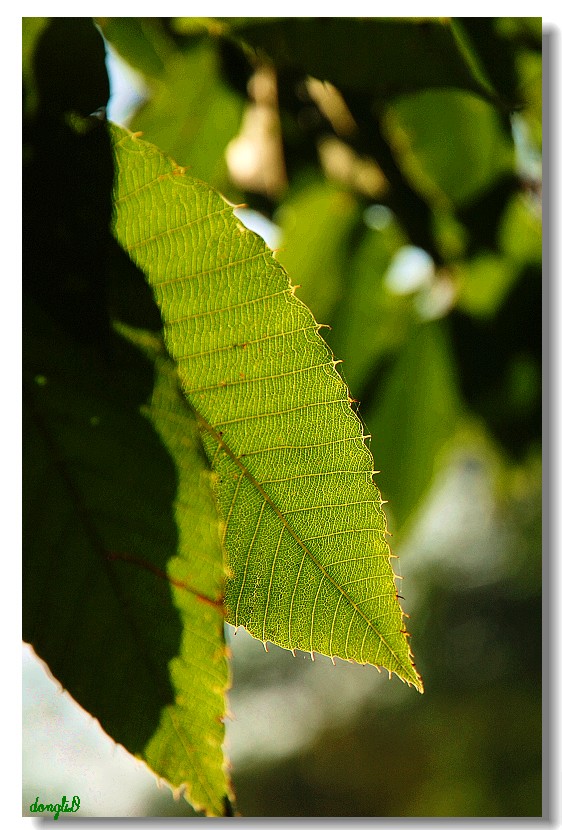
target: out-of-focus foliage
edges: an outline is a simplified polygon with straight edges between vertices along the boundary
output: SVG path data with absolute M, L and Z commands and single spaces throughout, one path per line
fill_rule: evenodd
M 302 71 L 320 80 L 330 80 L 340 88 L 365 92 L 375 99 L 392 97 L 407 92 L 429 88 L 452 86 L 488 95 L 488 89 L 470 64 L 470 58 L 458 42 L 450 20 L 431 18 L 421 19 L 373 18 L 369 19 L 335 18 L 316 19 L 306 18 L 238 18 L 213 21 L 186 18 L 176 21 L 177 30 L 188 33 L 206 29 L 210 32 L 218 31 L 239 41 L 254 50 L 258 58 L 272 59 L 278 68 Z M 353 43 L 353 60 L 349 59 L 349 45 Z
M 232 89 L 220 73 L 220 57 L 213 42 L 207 37 L 194 39 L 182 49 L 178 47 L 168 25 L 159 19 L 118 19 L 98 19 L 101 29 L 111 44 L 130 65 L 144 77 L 148 90 L 149 96 L 136 113 L 131 127 L 142 132 L 145 138 L 170 155 L 178 163 L 186 166 L 191 174 L 225 191 L 228 187 L 225 151 L 227 144 L 237 133 L 241 122 L 244 100 L 238 91 Z

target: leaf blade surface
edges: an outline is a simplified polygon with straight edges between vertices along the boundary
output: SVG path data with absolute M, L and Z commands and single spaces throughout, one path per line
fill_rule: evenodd
M 115 130 L 117 178 L 115 231 L 119 241 L 147 276 L 163 317 L 166 346 L 177 364 L 183 388 L 198 416 L 206 450 L 219 479 L 217 493 L 225 524 L 225 542 L 232 574 L 226 589 L 227 621 L 244 626 L 255 636 L 290 649 L 297 648 L 384 666 L 421 690 L 421 681 L 413 665 L 396 594 L 380 494 L 373 482 L 373 464 L 358 418 L 352 410 L 346 389 L 312 314 L 295 295 L 286 274 L 260 238 L 243 227 L 219 194 L 192 178 L 153 147 L 120 130 Z

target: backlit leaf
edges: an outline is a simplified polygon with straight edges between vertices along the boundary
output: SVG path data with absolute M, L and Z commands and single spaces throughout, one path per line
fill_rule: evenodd
M 239 224 L 229 203 L 205 184 L 192 179 L 154 147 L 118 128 L 114 130 L 117 173 L 115 231 L 117 238 L 146 275 L 162 313 L 166 347 L 177 364 L 182 386 L 197 415 L 206 450 L 218 477 L 217 494 L 225 524 L 225 542 L 232 574 L 226 592 L 227 619 L 234 625 L 243 625 L 255 636 L 290 649 L 313 651 L 385 667 L 421 690 L 421 681 L 413 666 L 385 538 L 386 524 L 379 493 L 373 481 L 373 462 L 332 355 L 318 333 L 319 327 L 309 310 L 295 296 L 287 275 L 260 238 Z

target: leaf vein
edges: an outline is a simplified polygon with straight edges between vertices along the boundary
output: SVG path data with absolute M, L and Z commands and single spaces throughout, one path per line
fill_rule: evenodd
M 315 324 L 288 331 L 278 332 L 242 342 L 235 342 L 227 344 L 223 346 L 181 356 L 177 356 L 174 358 L 177 364 L 190 359 L 196 359 L 207 356 L 212 355 L 235 348 L 245 348 L 251 345 L 255 345 L 275 338 L 286 337 L 308 331 L 314 330 L 318 331 L 319 325 Z
M 289 613 L 288 628 L 288 639 L 290 648 L 293 648 L 292 641 L 291 632 L 292 620 L 292 616 L 295 598 L 300 577 L 304 563 L 306 559 L 307 550 L 304 549 L 303 555 L 297 576 L 294 585 L 292 593 Z
M 219 389 L 228 389 L 245 385 L 289 377 L 309 371 L 312 371 L 332 365 L 330 361 L 322 363 L 272 375 L 267 375 L 250 378 L 242 378 L 231 381 L 226 381 L 207 386 L 203 386 L 186 390 L 186 394 L 198 394 Z
M 313 639 L 314 619 L 319 595 L 322 584 L 325 578 L 325 574 L 322 574 L 315 597 L 314 601 L 311 615 L 310 634 L 310 650 L 312 654 L 313 648 Z
M 242 258 L 242 259 L 230 261 L 222 265 L 216 265 L 211 268 L 204 271 L 200 270 L 180 277 L 175 277 L 157 282 L 152 281 L 150 285 L 154 288 L 159 288 L 171 285 L 176 285 L 204 276 L 226 270 L 234 266 L 244 264 L 264 256 L 264 251 L 257 254 Z
M 302 450 L 317 449 L 328 446 L 332 446 L 335 444 L 353 441 L 357 442 L 360 446 L 364 448 L 361 442 L 361 438 L 358 436 L 346 436 L 346 437 L 325 442 L 321 442 L 305 445 L 278 445 L 271 447 L 259 449 L 243 453 L 245 457 L 285 450 Z M 328 364 L 318 364 L 321 365 L 330 365 Z M 362 436 L 365 438 L 371 436 Z
M 262 634 L 262 640 L 265 641 L 266 637 L 266 623 L 270 600 L 274 572 L 282 538 L 286 527 L 283 524 L 278 540 L 272 565 L 265 609 L 264 616 Z
M 262 484 L 282 483 L 300 479 L 303 478 L 307 478 L 322 477 L 330 475 L 361 475 L 370 476 L 372 471 L 366 470 L 332 470 L 328 471 L 321 471 L 294 475 L 282 478 L 262 480 Z
M 224 307 L 211 309 L 193 314 L 180 317 L 166 322 L 165 326 L 172 326 L 176 324 L 214 315 L 232 311 L 234 309 L 239 309 L 283 295 L 292 293 L 290 288 L 275 293 L 262 296 Z M 161 285 L 165 283 L 157 283 L 157 285 Z
M 301 539 L 305 543 L 312 541 L 320 540 L 346 534 L 360 533 L 369 532 L 369 533 L 374 532 L 384 536 L 384 532 L 378 528 L 348 528 L 337 531 L 333 531 L 323 534 L 308 537 Z
M 249 545 L 241 588 L 239 593 L 235 616 L 235 625 L 238 626 L 238 618 L 240 602 L 243 594 L 246 581 L 249 563 L 251 555 L 263 514 L 266 506 L 265 500 L 262 504 L 259 516 L 256 525 L 250 546 Z
M 172 228 L 168 228 L 151 236 L 148 236 L 133 244 L 126 244 L 126 251 L 133 251 L 147 246 L 160 239 L 168 237 L 176 233 L 184 232 L 189 228 L 206 222 L 209 218 L 229 212 L 227 208 L 197 217 L 194 219 Z
M 217 422 L 214 426 L 221 428 L 236 423 L 244 423 L 248 421 L 281 416 L 287 414 L 303 410 L 307 410 L 313 407 L 333 405 L 343 403 L 342 398 L 326 401 L 319 401 L 303 404 L 284 410 L 262 412 L 243 416 L 238 418 Z
M 325 510 L 339 508 L 347 508 L 363 505 L 376 505 L 379 503 L 374 499 L 369 499 L 367 500 L 360 500 L 352 502 L 345 502 L 325 504 L 317 504 L 284 511 L 286 515 L 292 515 L 317 510 Z
M 340 604 L 343 598 L 343 592 L 339 598 L 335 609 L 332 621 L 330 636 L 329 647 L 329 656 L 333 656 L 333 637 L 336 619 L 338 612 Z

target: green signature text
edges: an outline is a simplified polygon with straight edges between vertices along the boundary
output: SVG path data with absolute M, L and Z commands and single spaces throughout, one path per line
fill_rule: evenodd
M 39 800 L 39 796 L 37 796 L 35 801 L 29 808 L 31 813 L 38 813 L 49 812 L 53 813 L 53 818 L 57 820 L 61 812 L 70 813 L 76 813 L 80 808 L 80 797 L 74 795 L 71 803 L 67 800 L 66 796 L 62 796 L 61 802 L 54 804 L 42 804 Z

